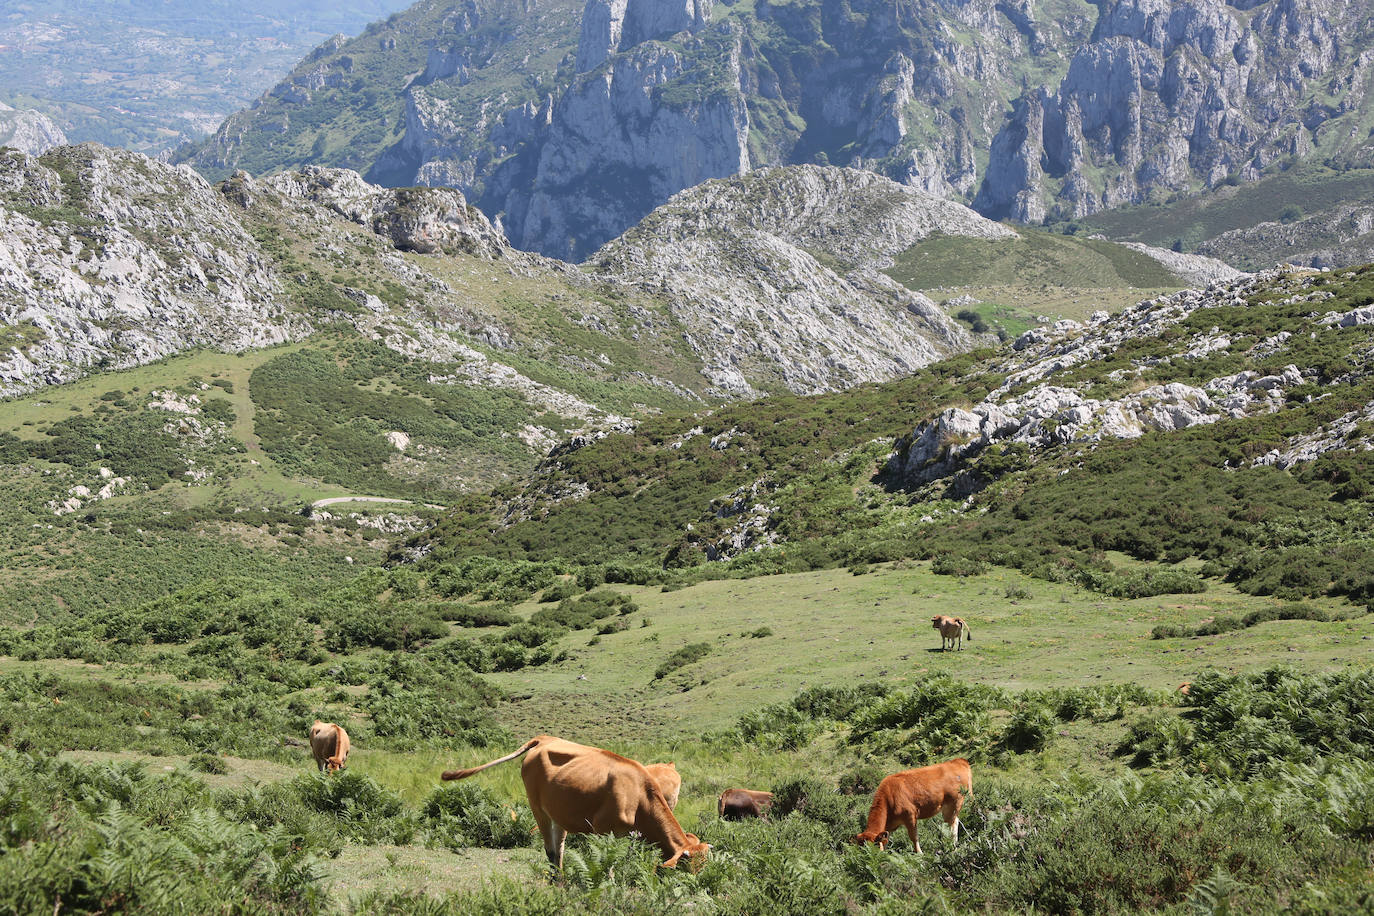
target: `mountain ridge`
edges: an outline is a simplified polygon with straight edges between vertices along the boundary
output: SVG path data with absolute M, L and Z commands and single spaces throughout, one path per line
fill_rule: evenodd
M 389 24 L 325 51 L 184 159 L 216 175 L 250 160 L 255 171 L 316 162 L 349 165 L 384 183 L 455 185 L 503 227 L 516 246 L 578 261 L 685 187 L 759 166 L 821 162 L 873 170 L 914 187 L 970 202 L 986 214 L 1033 222 L 1080 217 L 1126 203 L 1141 203 L 1261 178 L 1294 159 L 1321 158 L 1347 167 L 1369 165 L 1368 64 L 1374 27 L 1360 6 L 1333 0 L 1264 0 L 1241 9 L 1216 0 L 1196 0 L 1174 10 L 1156 0 L 1111 0 L 1095 6 L 1063 0 L 1039 6 L 978 1 L 952 6 L 928 0 L 863 0 L 840 9 L 832 2 L 694 7 L 654 0 L 628 4 L 589 0 L 580 11 L 564 0 L 525 13 L 503 0 L 454 9 L 426 0 Z M 341 131 L 359 140 L 365 124 L 369 139 L 339 146 Z

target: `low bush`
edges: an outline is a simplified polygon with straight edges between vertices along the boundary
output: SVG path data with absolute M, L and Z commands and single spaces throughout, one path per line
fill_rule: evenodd
M 528 808 L 503 804 L 483 786 L 465 782 L 444 784 L 432 792 L 421 805 L 421 814 L 430 832 L 430 843 L 455 849 L 463 847 L 511 848 L 530 845 L 537 826 Z
M 962 577 L 977 576 L 986 573 L 989 568 L 989 564 L 983 560 L 958 554 L 941 554 L 932 561 L 931 569 L 933 573 L 940 575 L 950 575 Z
M 1270 607 L 1251 612 L 1241 617 L 1222 616 L 1193 627 L 1174 625 L 1160 625 L 1152 629 L 1151 634 L 1155 639 L 1209 636 L 1247 628 L 1275 620 L 1310 620 L 1320 622 L 1330 622 L 1332 616 L 1318 608 L 1299 602 L 1295 602 Z
M 686 645 L 670 654 L 655 670 L 653 679 L 658 680 L 677 670 L 701 659 L 711 652 L 712 648 L 709 643 L 699 642 Z

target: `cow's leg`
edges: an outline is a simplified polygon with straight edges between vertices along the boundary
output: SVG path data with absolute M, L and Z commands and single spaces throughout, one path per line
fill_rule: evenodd
M 542 808 L 531 804 L 531 810 L 539 828 L 547 858 L 551 865 L 556 869 L 561 869 L 562 848 L 564 836 L 562 831 Z
M 922 852 L 919 840 L 918 830 L 919 820 L 913 815 L 907 820 L 906 827 L 913 844 L 916 854 L 920 855 Z
M 957 846 L 957 842 L 959 830 L 959 821 L 958 814 L 960 806 L 961 798 L 951 798 L 946 800 L 942 806 L 942 811 L 943 817 L 947 825 L 951 828 L 952 836 L 952 845 Z
M 555 868 L 561 870 L 566 836 L 566 832 L 563 827 L 554 821 L 551 828 L 552 836 L 552 851 L 548 853 L 551 862 Z

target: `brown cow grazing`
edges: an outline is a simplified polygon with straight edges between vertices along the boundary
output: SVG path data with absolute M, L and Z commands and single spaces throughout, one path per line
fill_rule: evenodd
M 947 762 L 897 773 L 884 778 L 876 790 L 865 830 L 854 837 L 855 844 L 875 843 L 886 849 L 891 830 L 898 826 L 905 826 L 918 855 L 921 851 L 917 830 L 918 821 L 941 813 L 952 830 L 953 843 L 957 844 L 959 825 L 958 815 L 966 794 L 971 796 L 971 770 L 967 760 L 960 758 Z
M 1185 696 L 1189 695 L 1191 687 L 1191 682 L 1185 682 L 1179 685 L 1178 690 L 1180 694 Z
M 722 819 L 733 820 L 755 819 L 763 817 L 774 801 L 772 792 L 733 788 L 727 790 L 720 795 L 718 802 L 718 814 Z
M 350 749 L 350 739 L 345 730 L 339 725 L 315 720 L 309 732 L 310 747 L 318 768 L 321 772 L 334 772 L 344 768 Z
M 704 859 L 710 846 L 680 827 L 658 783 L 642 764 L 602 749 L 582 745 L 551 736 L 538 736 L 510 754 L 476 767 L 442 773 L 443 780 L 464 779 L 490 767 L 526 755 L 520 768 L 529 804 L 541 832 L 547 857 L 554 868 L 561 868 L 566 833 L 612 833 L 620 836 L 635 831 L 660 849 L 666 858 L 662 867 L 675 867 L 681 858 Z
M 961 651 L 965 630 L 968 634 L 967 639 L 971 642 L 971 629 L 961 618 L 944 615 L 937 615 L 931 619 L 933 628 L 940 631 L 942 638 L 942 651 L 955 646 Z
M 669 762 L 665 764 L 646 764 L 645 768 L 658 785 L 668 803 L 670 809 L 675 810 L 679 798 L 682 781 L 681 776 L 676 769 L 675 762 Z

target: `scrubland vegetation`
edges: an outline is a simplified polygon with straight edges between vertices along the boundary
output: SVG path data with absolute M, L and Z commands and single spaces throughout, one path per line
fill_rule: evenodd
M 146 427 L 148 385 L 118 379 L 47 406 L 21 401 L 0 442 L 6 567 L 0 587 L 0 912 L 711 913 L 1141 912 L 1362 912 L 1374 908 L 1374 674 L 1367 647 L 1374 638 L 1374 466 L 1361 451 L 1336 451 L 1285 472 L 1250 460 L 1373 399 L 1366 373 L 1369 330 L 1295 335 L 1291 348 L 1322 375 L 1280 411 L 1127 442 L 987 450 L 950 480 L 908 489 L 884 468 L 900 437 L 947 406 L 976 401 L 1003 382 L 994 353 L 964 355 L 887 386 L 644 417 L 634 434 L 617 433 L 545 460 L 529 480 L 454 497 L 450 512 L 406 508 L 434 526 L 410 536 L 304 510 L 342 486 L 428 498 L 431 491 L 372 462 L 367 444 L 390 428 L 457 449 L 503 448 L 497 429 L 522 407 L 496 395 L 459 403 L 368 344 L 288 349 L 173 388 L 214 404 L 195 443 Z M 699 869 L 659 870 L 657 851 L 630 838 L 573 838 L 561 876 L 547 873 L 514 763 L 441 787 L 438 772 L 497 758 L 538 732 L 598 744 L 647 762 L 674 760 L 685 781 L 678 817 L 714 848 Z M 957 756 L 973 761 L 973 787 L 957 848 L 928 820 L 922 857 L 899 835 L 890 852 L 848 845 L 883 774 Z M 1152 382 L 1194 377 L 1196 361 L 1165 360 L 1167 340 L 1064 373 L 1107 394 L 1131 384 L 1108 374 L 1141 358 Z M 1265 337 L 1307 315 L 1281 298 L 1195 317 L 1240 339 Z M 344 774 L 317 776 L 304 737 L 315 717 L 347 726 L 355 749 Z M 117 455 L 130 490 L 59 516 L 50 507 Z M 715 795 L 734 785 L 775 792 L 769 820 L 735 825 L 716 819 Z M 975 636 L 964 652 L 941 653 L 929 620 L 957 612 Z M 1369 301 L 1374 280 L 1367 271 L 1330 286 L 1336 304 Z M 756 505 L 767 507 L 766 540 L 738 527 Z M 1224 354 L 1206 357 L 1205 376 L 1236 369 Z M 213 475 L 187 486 L 188 457 Z

